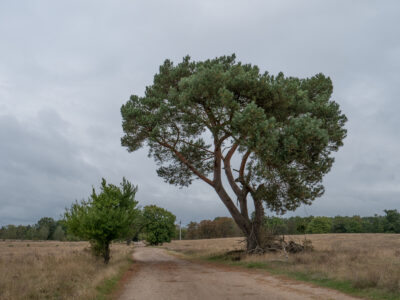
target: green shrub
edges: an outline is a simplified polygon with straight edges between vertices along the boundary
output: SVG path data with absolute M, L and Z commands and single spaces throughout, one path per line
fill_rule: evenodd
M 68 232 L 79 238 L 86 239 L 90 241 L 93 253 L 97 255 L 103 256 L 105 264 L 109 262 L 110 256 L 109 244 L 114 240 L 124 238 L 128 235 L 132 225 L 138 214 L 137 203 L 134 199 L 137 189 L 129 182 L 124 177 L 120 187 L 110 184 L 106 185 L 106 180 L 102 178 L 101 193 L 97 195 L 94 188 L 88 201 L 82 200 L 81 203 L 76 202 L 65 212 L 65 219 Z
M 175 225 L 174 225 L 176 217 L 170 212 L 162 208 L 158 207 L 154 205 L 150 205 L 143 208 L 143 216 L 145 224 L 144 229 L 146 236 L 146 240 L 149 244 L 153 245 L 157 245 L 166 242 L 170 242 L 175 233 Z

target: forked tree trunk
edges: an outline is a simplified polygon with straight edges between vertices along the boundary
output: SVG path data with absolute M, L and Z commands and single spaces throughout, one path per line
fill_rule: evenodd
M 264 214 L 264 210 L 261 199 L 253 199 L 255 210 L 254 217 L 251 221 L 248 216 L 247 209 L 245 212 L 235 209 L 233 203 L 228 196 L 216 189 L 217 193 L 222 201 L 228 209 L 231 214 L 233 219 L 243 233 L 246 239 L 246 248 L 248 252 L 264 247 L 263 242 L 263 233 L 262 229 Z M 238 201 L 247 201 L 247 198 L 242 198 Z M 242 207 L 247 208 L 247 205 Z
M 263 248 L 263 236 L 262 224 L 264 213 L 263 207 L 256 207 L 255 215 L 253 220 L 251 220 L 247 217 L 242 215 L 239 216 L 235 214 L 231 214 L 235 222 L 244 235 L 246 239 L 246 251 L 250 252 L 258 248 Z
M 249 252 L 250 252 L 260 247 L 260 237 L 255 234 L 251 234 L 253 235 L 246 236 L 246 242 L 247 242 L 246 246 L 246 250 Z
M 222 153 L 221 146 L 223 142 L 227 137 L 227 135 L 221 139 L 214 135 L 214 157 L 213 180 L 211 180 L 198 171 L 174 146 L 164 142 L 158 142 L 163 146 L 171 150 L 183 164 L 184 164 L 196 175 L 205 182 L 212 186 L 230 213 L 235 222 L 245 235 L 247 243 L 247 251 L 251 251 L 263 247 L 262 242 L 262 225 L 264 214 L 264 210 L 261 199 L 257 199 L 256 190 L 248 185 L 248 183 L 244 183 L 244 174 L 247 160 L 252 152 L 248 151 L 244 155 L 240 167 L 239 178 L 235 179 L 232 173 L 230 162 L 233 155 L 239 146 L 236 142 L 228 152 L 224 159 Z M 221 177 L 222 163 L 223 162 L 226 176 L 231 187 L 237 197 L 238 204 L 240 202 L 240 207 L 236 206 L 229 195 L 224 188 Z M 249 219 L 247 207 L 247 195 L 250 193 L 253 199 L 255 208 L 255 215 L 253 220 Z M 238 180 L 243 180 L 241 188 L 236 182 Z
M 263 247 L 262 242 L 262 236 L 261 223 L 256 222 L 252 222 L 250 231 L 247 230 L 242 232 L 245 234 L 246 240 L 246 249 L 249 253 L 250 252 L 258 248 L 262 248 Z

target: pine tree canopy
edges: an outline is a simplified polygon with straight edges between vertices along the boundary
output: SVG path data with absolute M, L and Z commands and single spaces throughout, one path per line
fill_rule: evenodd
M 176 66 L 168 59 L 160 66 L 159 73 L 155 75 L 153 84 L 147 87 L 143 97 L 132 95 L 129 101 L 121 108 L 124 134 L 122 144 L 131 152 L 145 146 L 149 148 L 149 155 L 154 158 L 159 167 L 157 172 L 166 182 L 180 186 L 188 186 L 198 177 L 213 187 L 236 220 L 248 217 L 247 200 L 248 193 L 252 197 L 256 208 L 259 203 L 272 211 L 280 213 L 295 209 L 302 204 L 309 204 L 324 193 L 322 178 L 330 169 L 334 160 L 331 154 L 342 146 L 346 133 L 345 125 L 346 117 L 340 110 L 339 105 L 331 99 L 333 86 L 330 78 L 320 74 L 307 78 L 285 77 L 281 72 L 276 76 L 260 72 L 258 66 L 237 62 L 234 54 L 198 62 L 192 61 L 188 55 Z M 224 182 L 229 184 L 238 201 L 237 206 L 228 195 Z M 221 180 L 224 172 L 228 181 Z

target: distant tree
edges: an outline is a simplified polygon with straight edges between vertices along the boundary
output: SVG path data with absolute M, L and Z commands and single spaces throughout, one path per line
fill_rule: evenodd
M 286 225 L 287 223 L 287 233 L 290 234 L 304 234 L 307 226 L 307 223 L 305 219 L 301 217 L 297 216 L 295 217 L 289 217 L 291 218 L 287 219 Z
M 290 234 L 297 234 L 300 232 L 297 232 L 297 226 L 295 217 L 289 217 L 291 218 L 287 219 L 286 226 L 287 224 L 287 233 Z
M 48 217 L 43 217 L 37 222 L 36 227 L 38 231 L 38 232 L 42 232 L 39 234 L 40 239 L 45 240 L 46 240 L 50 239 L 54 232 L 57 226 L 57 225 L 56 221 L 52 218 Z M 44 234 L 47 230 L 47 236 L 44 235 Z
M 52 240 L 54 240 L 63 241 L 65 238 L 65 233 L 63 229 L 62 230 L 62 226 L 58 225 L 57 226 L 54 232 L 53 231 Z
M 33 240 L 35 238 L 36 230 L 34 226 L 28 225 L 26 228 L 25 236 L 24 239 L 31 240 Z
M 25 238 L 26 232 L 27 231 L 27 227 L 22 225 L 18 225 L 16 228 L 16 237 L 17 239 L 21 239 L 21 240 Z
M 91 244 L 93 251 L 104 258 L 104 262 L 107 264 L 110 258 L 110 243 L 116 239 L 126 238 L 135 219 L 138 213 L 136 197 L 137 188 L 124 178 L 119 187 L 111 184 L 107 184 L 105 179 L 102 179 L 101 187 L 101 191 L 98 195 L 93 187 L 92 194 L 87 201 L 82 200 L 81 203 L 75 202 L 65 213 L 65 220 L 68 231 L 80 238 L 89 240 Z
M 302 218 L 302 221 L 300 227 L 305 229 L 303 230 L 305 231 L 300 232 L 302 233 L 306 233 L 308 225 L 313 221 L 314 217 L 315 216 L 310 216 Z
M 360 216 L 355 216 L 347 218 L 346 231 L 346 232 L 351 233 L 361 233 L 362 231 L 362 220 Z
M 211 238 L 215 238 L 217 234 L 217 231 L 212 221 L 210 220 L 203 220 L 199 223 L 198 232 L 199 238 L 204 239 Z
M 393 210 L 384 210 L 385 214 L 385 223 L 384 228 L 385 232 L 400 233 L 400 212 L 399 212 L 395 209 Z
M 187 233 L 186 238 L 190 240 L 191 239 L 198 239 L 199 237 L 198 232 L 198 228 L 199 224 L 196 222 L 190 222 L 187 226 Z
M 308 226 L 304 223 L 299 223 L 296 228 L 296 231 L 301 234 L 302 234 L 306 233 L 307 227 Z
M 50 231 L 48 226 L 47 225 L 43 225 L 38 228 L 36 232 L 36 239 L 42 240 L 46 240 L 50 237 L 49 236 Z
M 366 233 L 383 233 L 384 231 L 385 221 L 385 217 L 375 214 L 373 217 L 364 217 L 362 218 L 362 222 L 363 232 Z
M 7 225 L 5 228 L 5 237 L 3 238 L 8 239 L 17 239 L 17 227 L 14 225 Z
M 281 218 L 273 216 L 274 217 L 264 217 L 264 225 L 268 232 L 281 235 L 283 234 L 287 234 L 288 232 L 287 226 L 285 220 Z
M 227 237 L 234 237 L 241 236 L 242 234 L 241 230 L 239 228 L 232 218 L 226 217 L 216 217 L 213 221 L 216 231 L 216 237 L 220 238 Z
M 127 240 L 128 244 L 132 241 L 133 241 L 137 242 L 143 234 L 143 231 L 146 224 L 145 225 L 145 220 L 143 214 L 144 213 L 140 210 L 139 209 L 136 217 L 133 223 L 131 224 Z
M 335 216 L 332 220 L 332 232 L 337 233 L 345 233 L 347 232 L 346 219 L 345 217 L 339 216 Z
M 66 224 L 65 219 L 61 219 L 56 221 L 56 225 L 61 227 L 64 232 L 68 231 L 67 230 L 67 228 Z
M 326 217 L 316 217 L 312 219 L 312 220 L 307 226 L 306 232 L 309 233 L 330 233 L 332 228 L 332 222 L 330 218 Z
M 153 85 L 147 86 L 144 97 L 133 95 L 121 109 L 124 134 L 122 144 L 131 152 L 146 146 L 160 167 L 157 172 L 167 183 L 187 187 L 195 179 L 201 179 L 215 191 L 247 239 L 247 247 L 249 251 L 262 247 L 262 226 L 265 209 L 279 213 L 294 210 L 303 204 L 310 204 L 325 191 L 322 182 L 323 176 L 329 172 L 334 160 L 331 154 L 339 149 L 346 134 L 344 126 L 347 118 L 341 112 L 338 104 L 331 99 L 333 88 L 330 78 L 321 74 L 305 79 L 286 77 L 281 73 L 276 76 L 261 72 L 257 66 L 236 62 L 234 54 L 196 63 L 186 56 L 177 66 L 167 59 L 154 77 Z M 248 197 L 252 200 L 256 211 L 254 219 L 248 216 Z M 225 182 L 229 183 L 232 193 L 227 190 Z
M 217 217 L 213 220 L 203 220 L 199 223 L 195 222 L 191 222 L 187 225 L 185 239 L 208 239 L 213 238 L 234 237 L 238 237 L 244 235 L 240 229 L 237 225 L 232 218 L 226 217 Z
M 145 224 L 144 231 L 146 236 L 146 240 L 149 244 L 153 245 L 157 245 L 161 244 L 165 242 L 170 242 L 172 237 L 174 237 L 175 233 L 175 221 L 176 217 L 170 212 L 162 208 L 158 207 L 154 205 L 145 206 L 143 210 L 143 216 Z

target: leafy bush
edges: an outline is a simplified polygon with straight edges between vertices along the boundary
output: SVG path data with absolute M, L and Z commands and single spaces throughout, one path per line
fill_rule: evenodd
M 138 188 L 134 186 L 129 182 L 124 177 L 120 187 L 111 184 L 107 184 L 105 179 L 102 179 L 101 190 L 101 194 L 96 194 L 94 187 L 91 197 L 86 201 L 82 199 L 81 203 L 76 202 L 65 212 L 65 219 L 68 231 L 77 237 L 89 240 L 92 246 L 92 250 L 95 254 L 103 256 L 105 264 L 109 262 L 110 256 L 109 246 L 112 240 L 124 238 L 129 234 L 130 229 L 138 213 L 138 209 L 136 208 L 137 202 L 134 198 Z
M 157 245 L 166 242 L 170 242 L 175 233 L 175 225 L 174 225 L 176 217 L 170 212 L 162 208 L 158 207 L 154 205 L 150 205 L 143 208 L 143 216 L 145 224 L 144 229 L 146 236 L 146 240 L 149 244 L 153 245 Z

